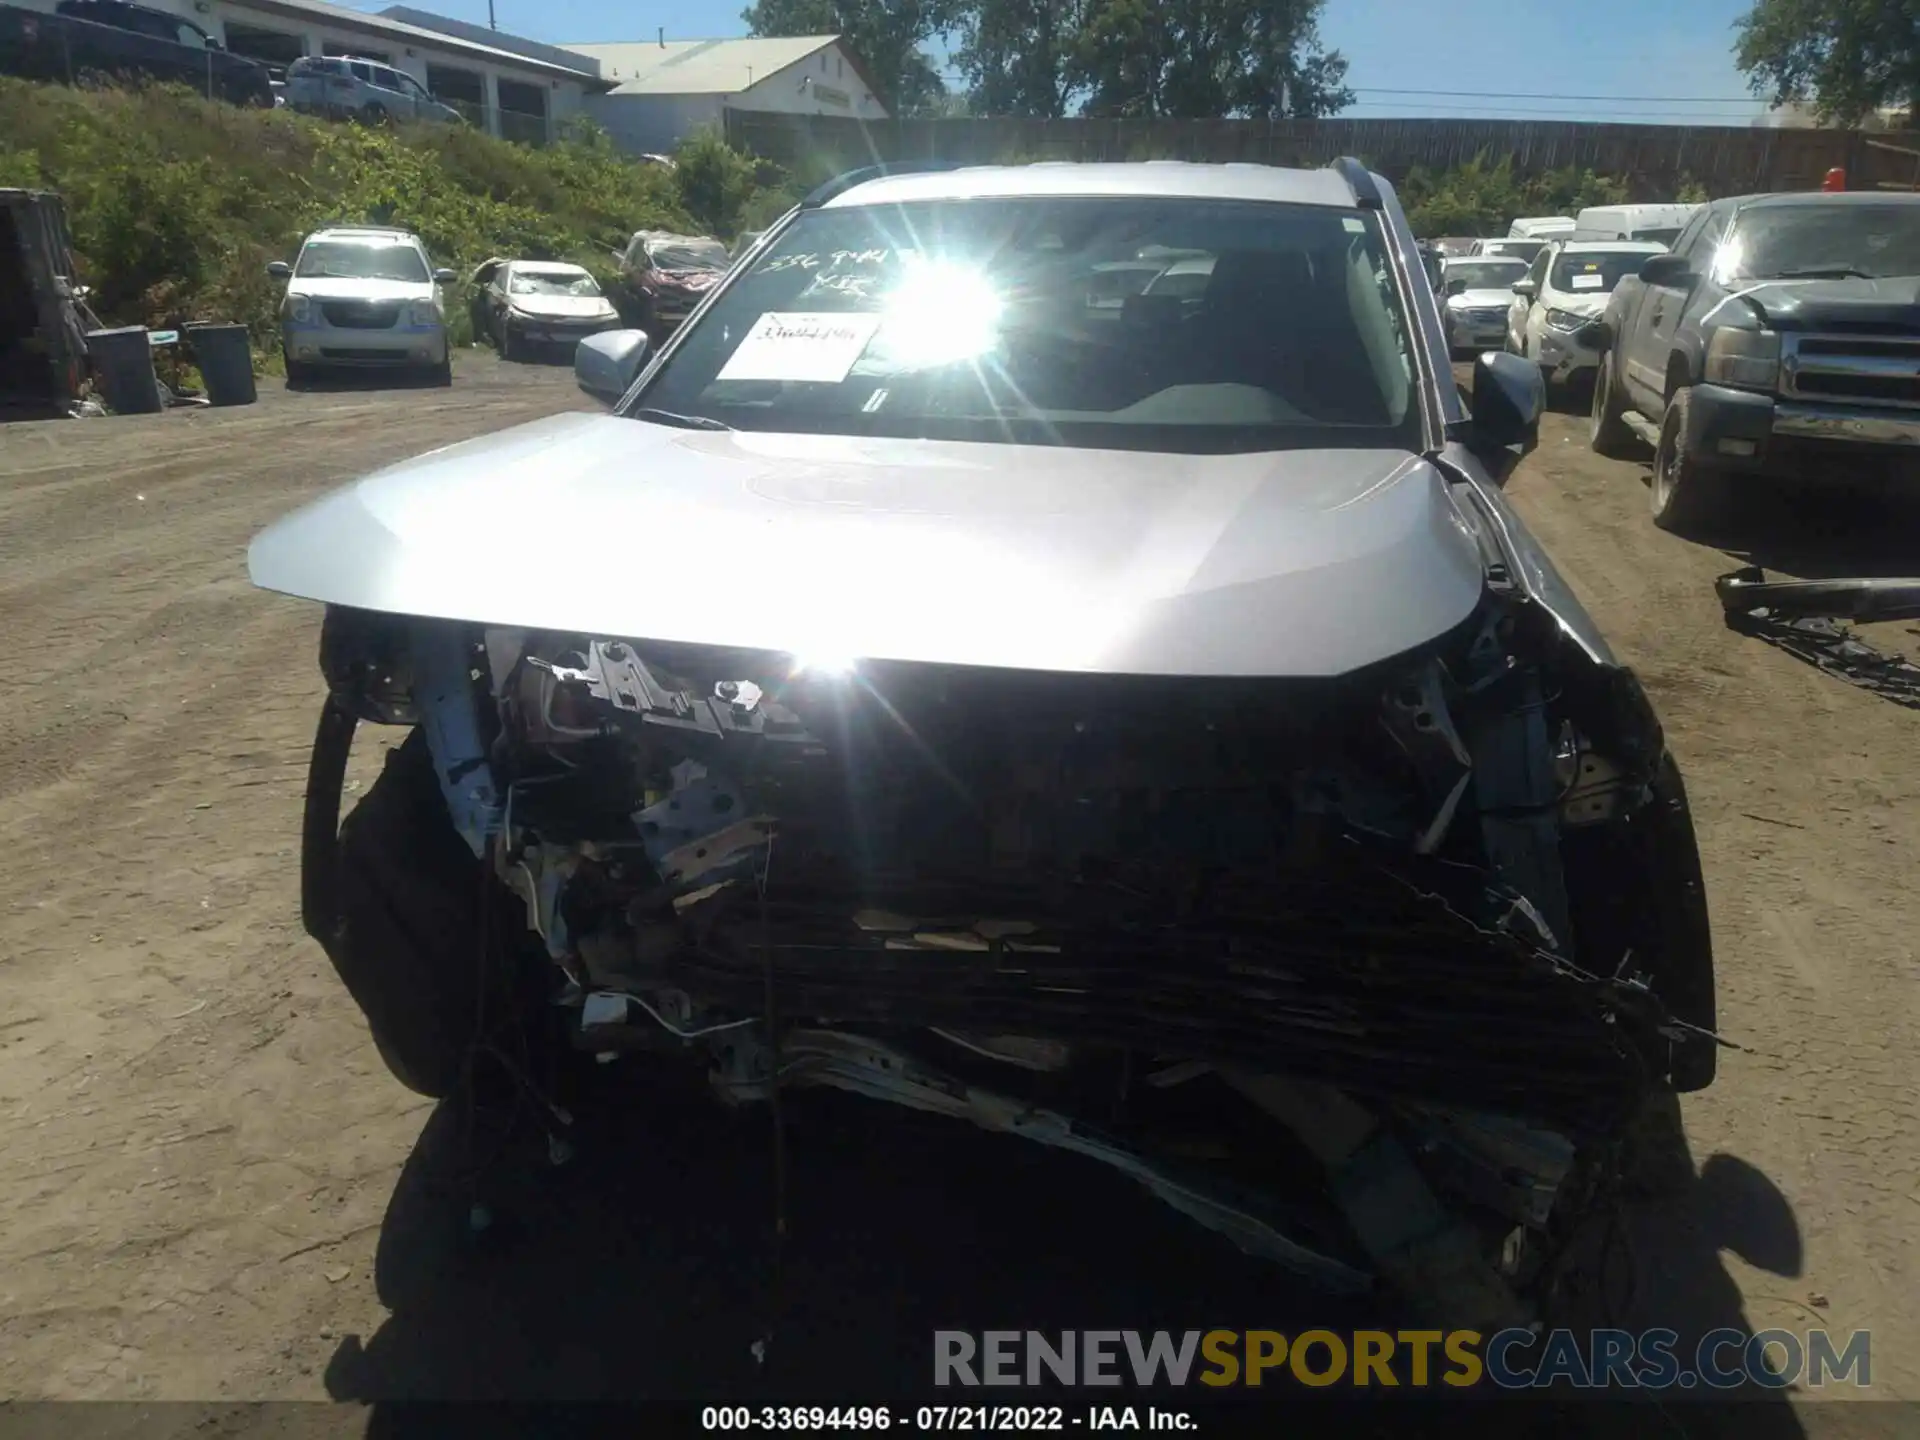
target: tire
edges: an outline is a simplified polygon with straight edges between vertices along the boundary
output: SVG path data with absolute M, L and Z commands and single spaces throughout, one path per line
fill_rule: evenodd
M 483 969 L 480 905 L 501 903 L 507 892 L 491 879 L 454 829 L 444 803 L 423 732 L 417 729 L 386 757 L 384 770 L 342 825 L 333 858 L 336 901 L 330 935 L 320 937 L 337 974 L 361 1010 L 383 1061 L 399 1082 L 422 1095 L 440 1099 L 454 1092 L 466 1074 L 482 1000 L 505 999 L 509 987 L 494 984 Z M 510 919 L 506 904 L 498 921 Z
M 303 362 L 298 362 L 286 356 L 283 350 L 287 386 L 294 387 L 309 383 L 316 377 L 313 366 Z
M 378 126 L 384 126 L 390 123 L 391 119 L 388 110 L 379 102 L 375 101 L 367 103 L 358 113 L 363 123 Z
M 451 386 L 453 379 L 450 351 L 430 372 L 431 383 L 439 387 L 447 387 Z
M 1614 352 L 1608 351 L 1602 354 L 1594 378 L 1591 404 L 1589 440 L 1591 449 L 1602 456 L 1618 459 L 1634 458 L 1643 448 L 1638 435 L 1624 422 L 1624 397 L 1617 380 Z
M 502 360 L 517 363 L 525 359 L 525 348 L 523 344 L 516 342 L 513 329 L 510 324 L 504 323 L 500 326 L 498 352 Z
M 1670 398 L 1662 420 L 1649 489 L 1650 506 L 1655 526 L 1678 535 L 1691 536 L 1711 525 L 1721 509 L 1721 475 L 1685 453 L 1684 442 L 1691 405 L 1691 388 L 1682 386 Z

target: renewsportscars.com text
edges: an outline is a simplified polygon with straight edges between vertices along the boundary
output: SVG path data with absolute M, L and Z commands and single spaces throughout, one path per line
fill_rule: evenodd
M 1257 1387 L 1267 1384 L 1319 1387 L 1670 1389 L 1849 1385 L 1864 1388 L 1871 1384 L 1870 1333 L 1770 1330 L 1753 1333 L 1729 1328 L 1711 1331 L 1686 1348 L 1675 1330 L 1502 1330 L 1487 1336 L 1471 1330 L 1306 1331 L 1291 1335 L 1276 1331 L 935 1331 L 934 1383 L 940 1387 L 1165 1386 Z

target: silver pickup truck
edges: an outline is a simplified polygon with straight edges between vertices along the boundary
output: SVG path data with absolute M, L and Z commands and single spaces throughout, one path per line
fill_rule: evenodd
M 1616 287 L 1603 318 L 1578 335 L 1604 351 L 1596 378 L 1591 419 L 1591 446 L 1602 454 L 1626 455 L 1638 441 L 1654 447 L 1651 505 L 1656 525 L 1682 533 L 1706 525 L 1736 504 L 1743 480 L 1913 479 L 1920 456 L 1920 194 L 1817 192 L 1729 197 L 1702 207 L 1666 254 L 1656 255 Z

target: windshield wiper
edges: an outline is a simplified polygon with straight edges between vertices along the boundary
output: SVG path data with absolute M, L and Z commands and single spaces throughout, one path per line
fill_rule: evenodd
M 1872 279 L 1876 277 L 1864 271 L 1849 266 L 1831 266 L 1829 267 L 1811 267 L 1782 271 L 1769 278 L 1855 278 Z
M 732 432 L 734 428 L 722 421 L 705 416 L 682 414 L 650 407 L 643 407 L 630 413 L 632 417 L 675 427 L 699 430 Z

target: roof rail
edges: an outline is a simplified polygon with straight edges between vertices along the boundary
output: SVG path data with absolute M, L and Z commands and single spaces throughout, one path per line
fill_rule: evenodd
M 1338 173 L 1348 184 L 1352 190 L 1357 204 L 1364 209 L 1382 209 L 1383 201 L 1373 175 L 1361 161 L 1351 156 L 1344 156 L 1334 160 L 1329 167 Z
M 848 171 L 829 179 L 806 196 L 799 204 L 802 209 L 817 208 L 849 190 L 868 181 L 894 175 L 948 172 L 963 168 L 967 162 L 927 160 L 881 163 Z

